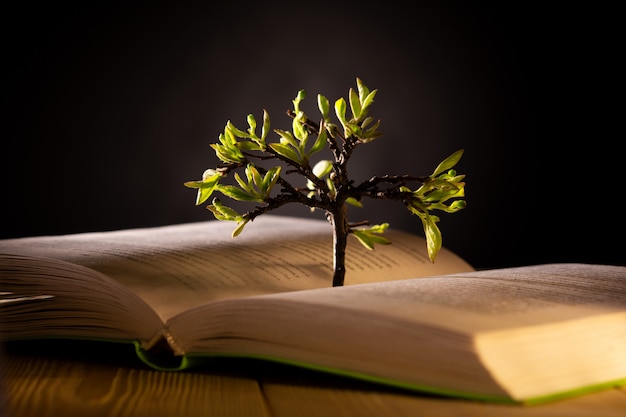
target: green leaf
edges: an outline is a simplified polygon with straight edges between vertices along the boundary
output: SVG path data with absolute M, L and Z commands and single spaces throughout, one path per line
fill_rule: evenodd
M 427 248 L 428 254 L 430 261 L 434 263 L 437 256 L 441 248 L 442 244 L 442 239 L 441 232 L 435 222 L 439 219 L 435 216 L 426 215 L 428 216 L 421 216 L 421 218 L 427 242 Z
M 196 201 L 196 205 L 198 205 L 202 204 L 207 201 L 219 184 L 216 181 L 216 183 L 212 185 L 212 186 L 199 188 Z
M 363 246 L 370 250 L 373 250 L 375 244 L 369 235 L 362 233 L 358 231 L 355 231 L 351 233 Z
M 256 195 L 250 193 L 238 187 L 231 185 L 219 185 L 218 189 L 221 193 L 233 199 L 240 201 L 259 202 L 264 201 Z
M 281 166 L 276 166 L 267 171 L 263 179 L 262 184 L 259 188 L 261 192 L 265 195 L 265 198 L 268 198 L 271 191 L 274 186 L 279 179 L 282 168 Z
M 357 80 L 357 87 L 359 100 L 361 109 L 359 114 L 359 118 L 361 119 L 367 116 L 368 111 L 374 100 L 377 90 L 370 91 L 365 85 L 360 78 L 357 77 L 356 82 Z
M 326 146 L 327 142 L 327 133 L 323 125 L 323 120 L 320 125 L 320 132 L 315 142 L 312 147 L 307 154 L 307 156 L 310 156 L 322 150 Z
M 246 173 L 248 180 L 248 182 L 253 184 L 258 187 L 262 186 L 263 178 L 257 169 L 254 165 L 250 164 L 246 167 Z
M 208 209 L 213 212 L 214 216 L 219 220 L 234 221 L 239 221 L 243 219 L 243 216 L 242 216 L 234 210 L 226 206 L 224 206 L 218 198 L 214 198 L 211 205 L 207 206 L 207 210 Z
M 230 217 L 226 216 L 218 209 L 213 205 L 209 205 L 208 207 L 207 205 L 207 209 L 211 211 L 216 219 L 222 221 L 229 221 L 233 220 Z
M 388 229 L 389 225 L 389 223 L 381 223 L 383 224 L 373 225 L 366 229 L 367 230 L 373 232 L 371 233 L 376 233 L 378 234 L 383 233 Z
M 455 166 L 461 158 L 463 154 L 464 150 L 460 149 L 455 152 L 442 161 L 437 167 L 434 171 L 432 175 L 434 177 L 438 176 L 439 174 L 448 170 Z
M 226 127 L 224 131 L 224 132 L 219 135 L 219 139 L 220 143 L 224 146 L 228 146 L 233 144 L 236 143 L 236 139 L 232 130 L 228 129 L 228 127 Z
M 407 207 L 412 213 L 421 217 L 424 215 L 427 215 L 428 211 L 426 207 L 419 198 L 413 198 L 407 206 Z
M 266 138 L 268 133 L 269 133 L 271 125 L 270 120 L 269 114 L 264 108 L 263 113 L 263 122 L 261 138 L 262 143 L 265 143 Z
M 274 130 L 280 137 L 280 143 L 283 144 L 288 144 L 292 146 L 297 148 L 299 144 L 294 137 L 291 132 L 282 130 L 280 129 L 276 129 Z
M 306 93 L 305 90 L 300 90 L 297 95 L 295 99 L 293 101 L 294 109 L 296 113 L 300 111 L 299 106 L 300 102 L 306 97 Z
M 359 99 L 360 99 L 362 103 L 365 96 L 366 97 L 369 93 L 369 89 L 365 85 L 360 78 L 357 77 L 356 82 L 359 95 Z
M 253 193 L 253 189 L 249 186 L 250 178 L 248 178 L 248 183 L 241 178 L 238 172 L 234 174 L 235 179 L 243 191 L 244 191 L 249 194 Z M 224 186 L 224 188 L 226 187 L 228 186 Z
M 301 142 L 304 144 L 308 137 L 308 132 L 303 123 L 304 117 L 304 113 L 298 112 L 296 116 L 292 122 L 292 128 L 294 136 Z
M 259 143 L 250 141 L 246 141 L 244 142 L 238 142 L 237 145 L 238 148 L 243 151 L 263 151 L 266 149 Z
M 237 227 L 233 230 L 232 235 L 233 238 L 239 236 L 243 230 L 245 226 L 249 221 L 250 220 L 246 218 L 246 219 L 239 221 Z
M 452 184 L 448 184 L 447 186 L 443 186 L 433 190 L 426 194 L 422 199 L 422 201 L 427 202 L 433 202 L 444 201 L 450 198 L 454 197 L 459 193 L 460 189 L 456 185 Z
M 361 125 L 361 126 L 363 129 L 367 128 L 367 127 L 370 123 L 374 122 L 375 119 L 372 117 L 366 117 L 362 120 Z M 377 123 L 380 124 L 380 121 Z
M 218 158 L 222 161 L 228 163 L 241 163 L 246 160 L 245 156 L 241 152 L 241 150 L 237 147 L 235 143 L 229 143 L 225 140 L 226 145 L 214 144 L 210 145 L 214 150 Z M 220 137 L 226 138 L 226 135 L 221 135 Z
M 362 112 L 362 116 L 366 115 L 369 108 L 373 103 L 374 101 L 374 97 L 376 96 L 377 90 L 372 90 L 362 102 L 361 105 L 363 110 Z
M 452 203 L 451 204 L 449 207 L 450 212 L 456 212 L 465 208 L 467 204 L 465 200 L 457 200 Z
M 374 249 L 375 244 L 384 244 L 386 245 L 392 243 L 387 239 L 380 235 L 387 229 L 389 225 L 388 223 L 383 223 L 385 224 L 375 225 L 368 228 L 351 229 L 350 233 L 360 241 L 366 248 L 371 250 Z
M 199 205 L 205 202 L 211 195 L 217 186 L 219 182 L 223 175 L 219 172 L 212 169 L 207 169 L 203 174 L 201 181 L 189 181 L 184 183 L 184 185 L 190 188 L 195 188 L 199 190 L 196 197 L 196 205 Z
M 329 116 L 329 103 L 328 99 L 324 96 L 320 94 L 318 94 L 317 99 L 318 103 L 318 107 L 322 116 L 324 120 L 328 120 Z
M 296 151 L 292 148 L 284 144 L 277 143 L 273 143 L 268 145 L 273 151 L 282 156 L 296 163 L 301 164 L 301 158 Z
M 345 117 L 346 111 L 346 103 L 345 99 L 341 98 L 335 101 L 335 112 L 337 117 L 340 121 L 344 127 L 347 123 L 346 116 Z
M 358 95 L 354 89 L 350 88 L 349 93 L 349 97 L 351 110 L 353 115 L 353 118 L 357 120 L 360 118 L 361 112 L 361 103 Z
M 362 130 L 358 123 L 353 122 L 349 121 L 344 126 L 344 128 L 346 132 L 346 136 L 350 134 L 355 136 L 360 139 L 363 137 Z
M 453 202 L 448 206 L 444 205 L 446 204 L 440 203 L 432 204 L 430 207 L 431 210 L 440 210 L 449 213 L 454 213 L 459 211 L 465 208 L 467 203 L 463 200 L 456 200 Z
M 363 206 L 362 202 L 358 200 L 353 197 L 349 197 L 346 199 L 346 203 L 353 206 L 357 207 L 362 208 Z
M 247 121 L 249 126 L 248 130 L 249 136 L 251 138 L 259 139 L 258 138 L 256 134 L 256 129 L 257 125 L 256 120 L 252 113 L 247 116 Z
M 226 127 L 226 131 L 232 132 L 233 135 L 237 137 L 244 138 L 249 138 L 250 136 L 249 134 L 237 128 L 232 124 L 230 120 L 227 123 Z M 234 141 L 235 140 L 231 141 L 234 142 Z
M 199 205 L 205 203 L 212 194 L 215 189 L 217 184 L 216 184 L 211 187 L 208 187 L 198 188 L 198 192 L 196 198 L 196 205 Z
M 336 195 L 336 189 L 334 181 L 329 177 L 327 178 L 326 179 L 326 183 L 329 190 L 328 195 L 330 198 L 334 198 Z

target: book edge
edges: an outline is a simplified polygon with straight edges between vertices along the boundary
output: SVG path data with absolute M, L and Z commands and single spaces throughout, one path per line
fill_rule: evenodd
M 536 406 L 569 399 L 575 397 L 616 388 L 626 387 L 626 377 L 558 392 L 527 398 L 518 399 L 505 396 L 474 393 L 470 392 L 412 383 L 357 372 L 274 356 L 266 355 L 222 353 L 193 353 L 182 355 L 176 355 L 166 343 L 146 350 L 143 342 L 136 340 L 78 337 L 46 337 L 44 338 L 8 339 L 0 340 L 2 343 L 11 341 L 47 339 L 91 341 L 133 345 L 138 359 L 150 369 L 163 372 L 179 372 L 203 367 L 208 365 L 210 361 L 222 358 L 238 359 L 249 359 L 272 363 L 276 363 L 317 372 L 368 382 L 379 385 L 418 393 L 434 395 L 454 399 L 459 399 L 513 405 Z
M 464 391 L 411 383 L 367 374 L 353 371 L 348 371 L 336 368 L 278 357 L 265 355 L 220 353 L 200 354 L 184 354 L 179 370 L 198 367 L 210 359 L 225 358 L 244 358 L 276 363 L 359 380 L 419 393 L 439 395 L 444 397 L 513 405 L 535 406 L 606 390 L 626 386 L 626 377 L 609 381 L 533 397 L 516 399 L 511 397 L 498 395 L 480 394 Z

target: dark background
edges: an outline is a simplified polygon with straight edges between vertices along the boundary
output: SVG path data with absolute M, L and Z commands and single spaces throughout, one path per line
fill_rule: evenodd
M 213 219 L 209 211 L 194 205 L 195 191 L 182 186 L 218 162 L 208 144 L 215 143 L 227 120 L 244 129 L 248 112 L 260 119 L 264 107 L 270 112 L 273 127 L 290 129 L 290 119 L 283 114 L 300 88 L 308 92 L 304 107 L 316 119 L 315 95 L 322 93 L 331 101 L 346 95 L 359 76 L 369 88 L 379 90 L 371 114 L 380 118 L 385 136 L 355 152 L 350 173 L 359 180 L 377 174 L 428 174 L 441 159 L 460 148 L 466 149 L 457 171 L 467 174 L 467 208 L 456 215 L 440 214 L 444 244 L 479 268 L 566 261 L 624 264 L 622 189 L 623 96 L 617 89 L 623 73 L 617 62 L 623 53 L 617 9 L 598 3 L 441 1 L 437 2 L 256 2 L 138 3 L 90 2 L 3 6 L 2 214 L 1 238 L 150 226 Z M 393 226 L 421 233 L 420 221 L 395 202 L 366 202 L 365 210 L 351 212 L 351 220 L 389 221 Z M 275 213 L 309 216 L 305 207 L 289 207 Z

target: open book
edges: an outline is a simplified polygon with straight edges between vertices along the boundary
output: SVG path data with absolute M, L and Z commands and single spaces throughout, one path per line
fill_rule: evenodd
M 576 264 L 553 264 L 484 271 L 477 271 L 459 257 L 443 247 L 435 263 L 429 263 L 424 238 L 392 229 L 385 234 L 393 243 L 368 251 L 355 240 L 348 244 L 346 286 L 332 287 L 332 238 L 330 225 L 322 220 L 266 215 L 249 224 L 239 238 L 230 238 L 233 223 L 212 221 L 154 228 L 0 240 L 0 333 L 5 340 L 41 338 L 77 338 L 135 343 L 140 358 L 156 369 L 183 370 L 209 357 L 245 357 L 271 360 L 426 392 L 491 401 L 537 403 L 626 383 L 626 267 Z

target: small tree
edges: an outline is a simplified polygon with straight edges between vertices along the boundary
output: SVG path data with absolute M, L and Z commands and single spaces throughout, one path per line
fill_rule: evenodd
M 218 220 L 233 221 L 238 223 L 232 235 L 239 235 L 246 224 L 260 215 L 289 203 L 299 203 L 311 208 L 323 210 L 333 229 L 334 269 L 332 286 L 342 286 L 345 278 L 345 254 L 348 236 L 353 234 L 367 249 L 373 249 L 375 244 L 390 244 L 382 234 L 390 224 L 369 225 L 368 221 L 349 224 L 345 205 L 362 206 L 363 197 L 401 202 L 422 221 L 430 261 L 434 262 L 442 243 L 441 233 L 437 225 L 439 218 L 431 212 L 438 210 L 451 213 L 464 209 L 464 175 L 458 175 L 453 168 L 461 158 L 464 150 L 459 150 L 444 159 L 429 176 L 394 175 L 374 176 L 358 185 L 348 176 L 348 163 L 356 147 L 368 143 L 382 136 L 378 129 L 380 122 L 367 115 L 378 90 L 371 91 L 357 78 L 357 90 L 350 88 L 347 100 L 340 97 L 333 105 L 339 124 L 333 123 L 330 116 L 330 103 L 322 94 L 316 97 L 321 116 L 319 124 L 308 118 L 300 107 L 306 91 L 300 90 L 293 102 L 293 109 L 286 112 L 292 119 L 292 131 L 273 129 L 279 138 L 278 142 L 268 143 L 267 138 L 270 128 L 270 116 L 264 109 L 261 133 L 257 135 L 257 122 L 252 114 L 247 116 L 248 130 L 240 130 L 228 121 L 218 143 L 210 145 L 221 162 L 216 167 L 205 171 L 201 180 L 185 182 L 186 187 L 197 189 L 196 206 L 205 203 L 216 191 L 234 200 L 259 203 L 251 210 L 241 215 L 214 197 L 208 208 Z M 311 166 L 311 157 L 325 149 L 329 150 L 333 159 L 322 159 Z M 302 186 L 295 186 L 287 180 L 287 174 L 301 177 Z M 228 185 L 221 182 L 230 174 L 234 174 L 236 185 Z M 279 164 L 265 169 L 259 164 L 271 161 Z M 349 102 L 351 117 L 346 115 Z

